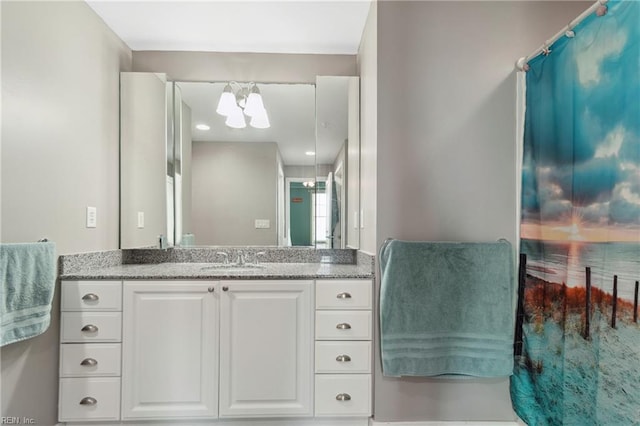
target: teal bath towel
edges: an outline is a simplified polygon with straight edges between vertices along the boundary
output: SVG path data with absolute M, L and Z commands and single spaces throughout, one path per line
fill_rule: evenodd
M 433 376 L 449 374 L 483 377 L 503 377 L 511 375 L 513 370 L 514 298 L 515 285 L 514 280 L 513 255 L 510 244 L 505 240 L 493 243 L 413 242 L 392 240 L 380 250 L 381 282 L 380 311 L 381 343 L 383 374 L 387 376 Z
M 50 321 L 50 314 L 56 279 L 55 257 L 55 244 L 48 242 L 40 242 L 29 244 L 0 244 L 0 276 L 2 280 L 0 291 L 0 346 L 24 340 L 41 334 L 48 328 Z

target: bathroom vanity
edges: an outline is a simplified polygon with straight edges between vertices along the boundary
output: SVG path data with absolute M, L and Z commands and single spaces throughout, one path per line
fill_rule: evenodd
M 68 424 L 135 423 L 152 421 L 156 424 L 277 425 L 366 425 L 371 414 L 372 386 L 373 282 L 372 263 L 370 258 L 358 264 L 295 262 L 269 262 L 245 267 L 197 262 L 174 262 L 84 267 L 62 271 L 59 420 Z

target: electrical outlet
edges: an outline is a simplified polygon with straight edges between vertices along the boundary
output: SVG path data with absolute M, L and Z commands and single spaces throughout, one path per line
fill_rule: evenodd
M 144 227 L 144 212 L 140 211 L 141 212 L 137 212 L 137 228 L 139 229 L 143 229 Z
M 97 208 L 88 206 L 86 209 L 86 227 L 89 228 L 96 228 L 97 226 Z
M 255 222 L 255 229 L 269 229 L 270 227 L 270 220 L 266 219 L 256 219 Z

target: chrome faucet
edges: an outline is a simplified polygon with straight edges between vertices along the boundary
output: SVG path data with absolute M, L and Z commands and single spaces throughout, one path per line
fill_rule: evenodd
M 258 265 L 259 263 L 259 257 L 262 256 L 262 257 L 266 256 L 266 252 L 262 251 L 255 253 L 254 262 L 255 265 Z
M 223 256 L 223 264 L 229 264 L 229 255 L 225 252 L 219 251 L 221 252 L 217 252 L 216 255 L 220 255 Z
M 245 259 L 244 254 L 242 250 L 238 250 L 237 255 L 237 259 L 236 264 L 239 266 L 244 266 L 245 264 Z

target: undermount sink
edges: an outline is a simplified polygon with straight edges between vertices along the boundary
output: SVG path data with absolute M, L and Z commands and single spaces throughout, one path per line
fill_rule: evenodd
M 230 263 L 228 264 L 211 264 L 200 269 L 203 270 L 213 269 L 226 270 L 245 270 L 264 269 L 265 267 L 264 265 L 254 264 L 243 264 L 241 265 L 237 264 Z

